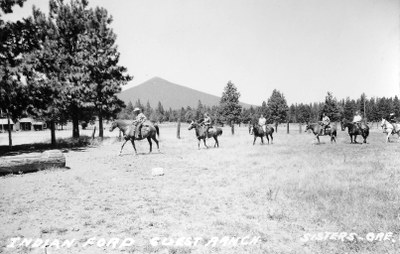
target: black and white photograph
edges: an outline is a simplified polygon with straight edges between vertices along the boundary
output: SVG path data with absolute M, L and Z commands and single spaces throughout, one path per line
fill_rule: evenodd
M 0 0 L 0 254 L 209 254 L 352 254 L 398 254 L 400 248 L 400 0 L 27 0 Z

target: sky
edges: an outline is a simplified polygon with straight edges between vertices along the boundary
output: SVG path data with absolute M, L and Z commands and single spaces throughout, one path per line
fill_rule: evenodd
M 274 88 L 283 93 L 289 104 L 323 101 L 329 90 L 338 99 L 349 97 L 356 99 L 364 92 L 369 97 L 392 97 L 400 94 L 400 0 L 117 0 L 89 0 L 90 6 L 100 6 L 106 8 L 114 19 L 112 26 L 117 36 L 117 44 L 121 54 L 120 64 L 128 68 L 128 73 L 135 77 L 124 89 L 138 85 L 155 76 L 163 78 L 174 83 L 219 96 L 228 82 L 233 82 L 241 94 L 240 101 L 260 106 L 263 100 L 268 100 Z M 6 19 L 13 20 L 31 15 L 33 4 L 48 14 L 48 0 L 27 0 L 23 8 L 16 7 L 13 14 L 2 16 Z

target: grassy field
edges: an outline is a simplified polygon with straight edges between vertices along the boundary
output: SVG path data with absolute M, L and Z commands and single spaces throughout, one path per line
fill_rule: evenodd
M 24 175 L 11 175 L 0 178 L 0 253 L 97 253 L 315 253 L 400 253 L 400 143 L 386 143 L 381 130 L 373 130 L 366 145 L 351 145 L 346 132 L 339 131 L 338 144 L 330 144 L 328 137 L 322 137 L 319 145 L 314 144 L 313 135 L 306 133 L 299 134 L 297 130 L 288 135 L 283 127 L 275 136 L 274 145 L 260 145 L 259 139 L 254 147 L 246 128 L 238 128 L 234 137 L 226 127 L 218 149 L 211 148 L 198 150 L 194 133 L 183 126 L 181 132 L 182 138 L 177 140 L 175 126 L 161 126 L 161 154 L 156 151 L 149 155 L 147 140 L 136 143 L 139 155 L 135 157 L 131 144 L 125 145 L 123 156 L 117 157 L 121 143 L 114 138 L 117 134 L 106 132 L 110 137 L 101 144 L 80 149 L 65 150 L 68 169 L 43 171 Z M 46 250 L 29 246 L 6 248 L 12 237 L 52 239 L 76 239 L 76 243 L 70 248 L 57 249 L 50 247 Z M 122 249 L 85 244 L 92 236 L 97 239 L 132 238 L 136 241 L 132 246 Z M 202 238 L 196 246 L 152 245 L 149 241 L 155 237 L 177 240 L 181 237 Z M 256 244 L 242 245 L 206 244 L 217 237 L 221 240 L 225 237 L 246 237 L 259 238 Z M 322 235 L 331 239 L 312 238 L 314 233 L 337 232 L 355 233 L 358 237 L 337 240 L 338 236 Z M 165 176 L 152 176 L 151 169 L 162 166 Z M 380 241 L 380 232 L 393 234 L 388 240 Z

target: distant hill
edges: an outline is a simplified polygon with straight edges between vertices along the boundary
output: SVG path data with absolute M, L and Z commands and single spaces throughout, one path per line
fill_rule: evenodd
M 165 109 L 179 109 L 182 107 L 197 107 L 199 99 L 203 105 L 210 106 L 219 105 L 220 97 L 192 89 L 181 85 L 175 84 L 158 77 L 155 77 L 141 84 L 123 91 L 117 96 L 127 104 L 131 101 L 134 105 L 138 98 L 144 106 L 148 100 L 154 109 L 160 101 L 164 108 Z M 249 108 L 252 105 L 241 103 L 243 107 Z

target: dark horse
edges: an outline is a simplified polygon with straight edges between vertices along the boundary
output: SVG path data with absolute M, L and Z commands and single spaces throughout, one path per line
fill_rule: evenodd
M 207 149 L 208 147 L 206 143 L 206 138 L 210 138 L 213 137 L 215 141 L 214 147 L 219 147 L 218 136 L 222 135 L 223 132 L 221 128 L 217 127 L 210 128 L 208 131 L 208 133 L 206 133 L 206 126 L 201 125 L 193 121 L 192 121 L 188 129 L 189 130 L 195 128 L 196 138 L 197 136 L 198 142 L 198 149 L 200 149 L 200 141 L 203 140 L 204 144 L 204 145 Z
M 157 134 L 159 137 L 159 128 L 157 124 L 153 125 L 152 123 L 148 122 L 143 123 L 143 125 L 141 129 L 141 137 L 136 139 L 135 134 L 135 129 L 134 125 L 125 121 L 121 120 L 115 120 L 110 127 L 110 132 L 114 130 L 114 129 L 118 127 L 122 132 L 125 140 L 121 147 L 121 149 L 119 155 L 121 155 L 122 151 L 123 148 L 126 143 L 126 142 L 130 140 L 132 144 L 135 151 L 136 156 L 138 154 L 137 153 L 134 140 L 142 140 L 146 138 L 147 138 L 148 141 L 150 146 L 150 154 L 152 151 L 152 143 L 151 138 L 155 141 L 157 145 L 157 149 L 159 150 L 159 143 L 156 137 Z
M 356 124 L 349 121 L 345 119 L 344 118 L 341 122 L 341 128 L 343 132 L 347 126 L 348 130 L 348 133 L 350 137 L 351 141 L 351 143 L 358 143 L 356 140 L 357 136 L 360 135 L 362 136 L 364 140 L 363 143 L 367 143 L 367 138 L 369 134 L 369 129 L 368 125 L 363 122 L 362 124 L 361 122 L 361 128 Z M 354 140 L 353 142 L 353 138 L 354 136 Z
M 257 138 L 258 137 L 262 138 L 261 139 L 262 144 L 264 144 L 264 140 L 263 137 L 265 136 L 267 139 L 269 145 L 269 136 L 271 139 L 271 144 L 273 144 L 273 138 L 274 128 L 272 127 L 266 126 L 266 132 L 263 131 L 262 127 L 257 124 L 253 124 L 252 126 L 250 123 L 249 128 L 249 133 L 250 135 L 254 135 L 254 139 L 253 144 L 254 145 Z
M 311 124 L 307 124 L 306 127 L 305 132 L 308 132 L 306 131 L 311 130 L 315 136 L 319 144 L 320 142 L 319 136 L 325 136 L 327 135 L 331 137 L 331 143 L 335 142 L 336 144 L 337 133 L 337 129 L 336 125 L 332 126 L 329 127 L 324 130 L 320 123 L 309 123 Z

